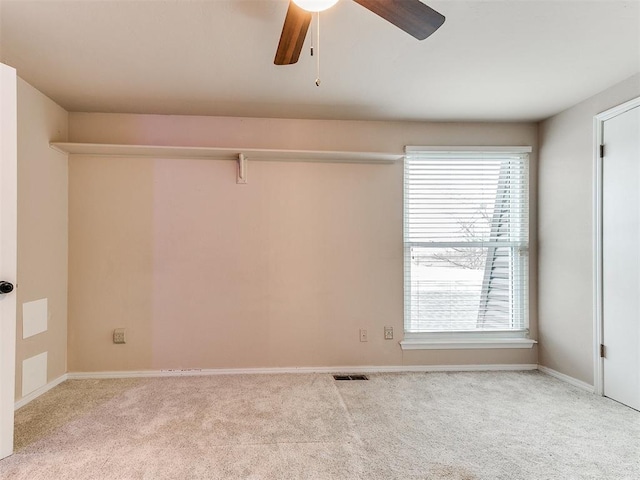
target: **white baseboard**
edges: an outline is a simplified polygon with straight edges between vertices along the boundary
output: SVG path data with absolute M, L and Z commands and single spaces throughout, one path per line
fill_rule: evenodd
M 328 367 L 286 367 L 264 368 L 212 369 L 159 370 L 126 371 L 88 372 L 72 372 L 67 374 L 68 379 L 101 379 L 155 377 L 227 375 L 258 374 L 290 374 L 300 373 L 304 374 L 317 373 L 377 373 L 410 372 L 451 372 L 490 371 L 522 371 L 539 369 L 537 364 L 492 364 L 480 365 L 424 365 L 402 366 L 350 366 Z
M 15 402 L 14 406 L 14 410 L 17 410 L 22 407 L 26 405 L 48 391 L 60 384 L 68 379 L 68 374 L 63 374 L 63 375 L 51 381 L 45 385 L 35 390 L 23 397 L 19 400 Z
M 582 381 L 562 373 L 542 365 L 538 365 L 538 370 L 548 375 L 553 377 L 591 393 L 595 393 L 595 388 L 594 386 Z
M 464 372 L 497 371 L 526 371 L 537 370 L 591 393 L 595 392 L 594 386 L 544 366 L 535 364 L 472 364 L 470 365 L 420 365 L 398 366 L 360 366 L 320 367 L 284 367 L 262 368 L 214 369 L 186 369 L 127 371 L 86 372 L 70 372 L 57 378 L 15 402 L 15 410 L 19 409 L 66 380 L 71 379 L 108 379 L 154 377 L 196 376 L 223 375 L 261 374 L 324 373 L 330 374 L 337 373 L 374 373 L 429 372 Z

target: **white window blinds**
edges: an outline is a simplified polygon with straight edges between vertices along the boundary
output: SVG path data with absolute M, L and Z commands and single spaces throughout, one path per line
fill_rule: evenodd
M 405 161 L 404 202 L 405 289 L 405 332 L 527 331 L 528 326 L 528 153 L 529 147 L 515 147 L 509 150 L 481 151 L 429 150 L 408 146 Z

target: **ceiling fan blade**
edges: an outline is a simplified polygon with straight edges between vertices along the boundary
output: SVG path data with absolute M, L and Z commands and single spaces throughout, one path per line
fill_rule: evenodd
M 290 1 L 274 61 L 275 65 L 287 65 L 296 63 L 299 58 L 308 29 L 312 18 L 312 14 L 302 9 Z
M 419 40 L 425 39 L 437 30 L 445 22 L 445 17 L 436 11 L 426 5 L 419 0 L 353 0 L 357 3 L 383 18 Z

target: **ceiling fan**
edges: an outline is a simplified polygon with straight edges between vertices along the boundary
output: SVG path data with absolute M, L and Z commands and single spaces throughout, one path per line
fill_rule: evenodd
M 425 39 L 437 30 L 446 21 L 444 16 L 426 5 L 419 0 L 353 0 L 358 4 L 378 15 L 419 40 Z M 339 0 L 290 0 L 274 62 L 277 65 L 287 65 L 296 63 L 299 58 L 308 29 L 312 19 L 312 12 L 323 10 L 335 4 Z M 305 2 L 311 6 L 305 6 Z

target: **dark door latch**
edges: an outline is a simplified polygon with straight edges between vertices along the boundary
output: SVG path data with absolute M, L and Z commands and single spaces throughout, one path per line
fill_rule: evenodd
M 0 281 L 0 294 L 7 294 L 13 291 L 14 287 L 12 283 L 4 281 Z

